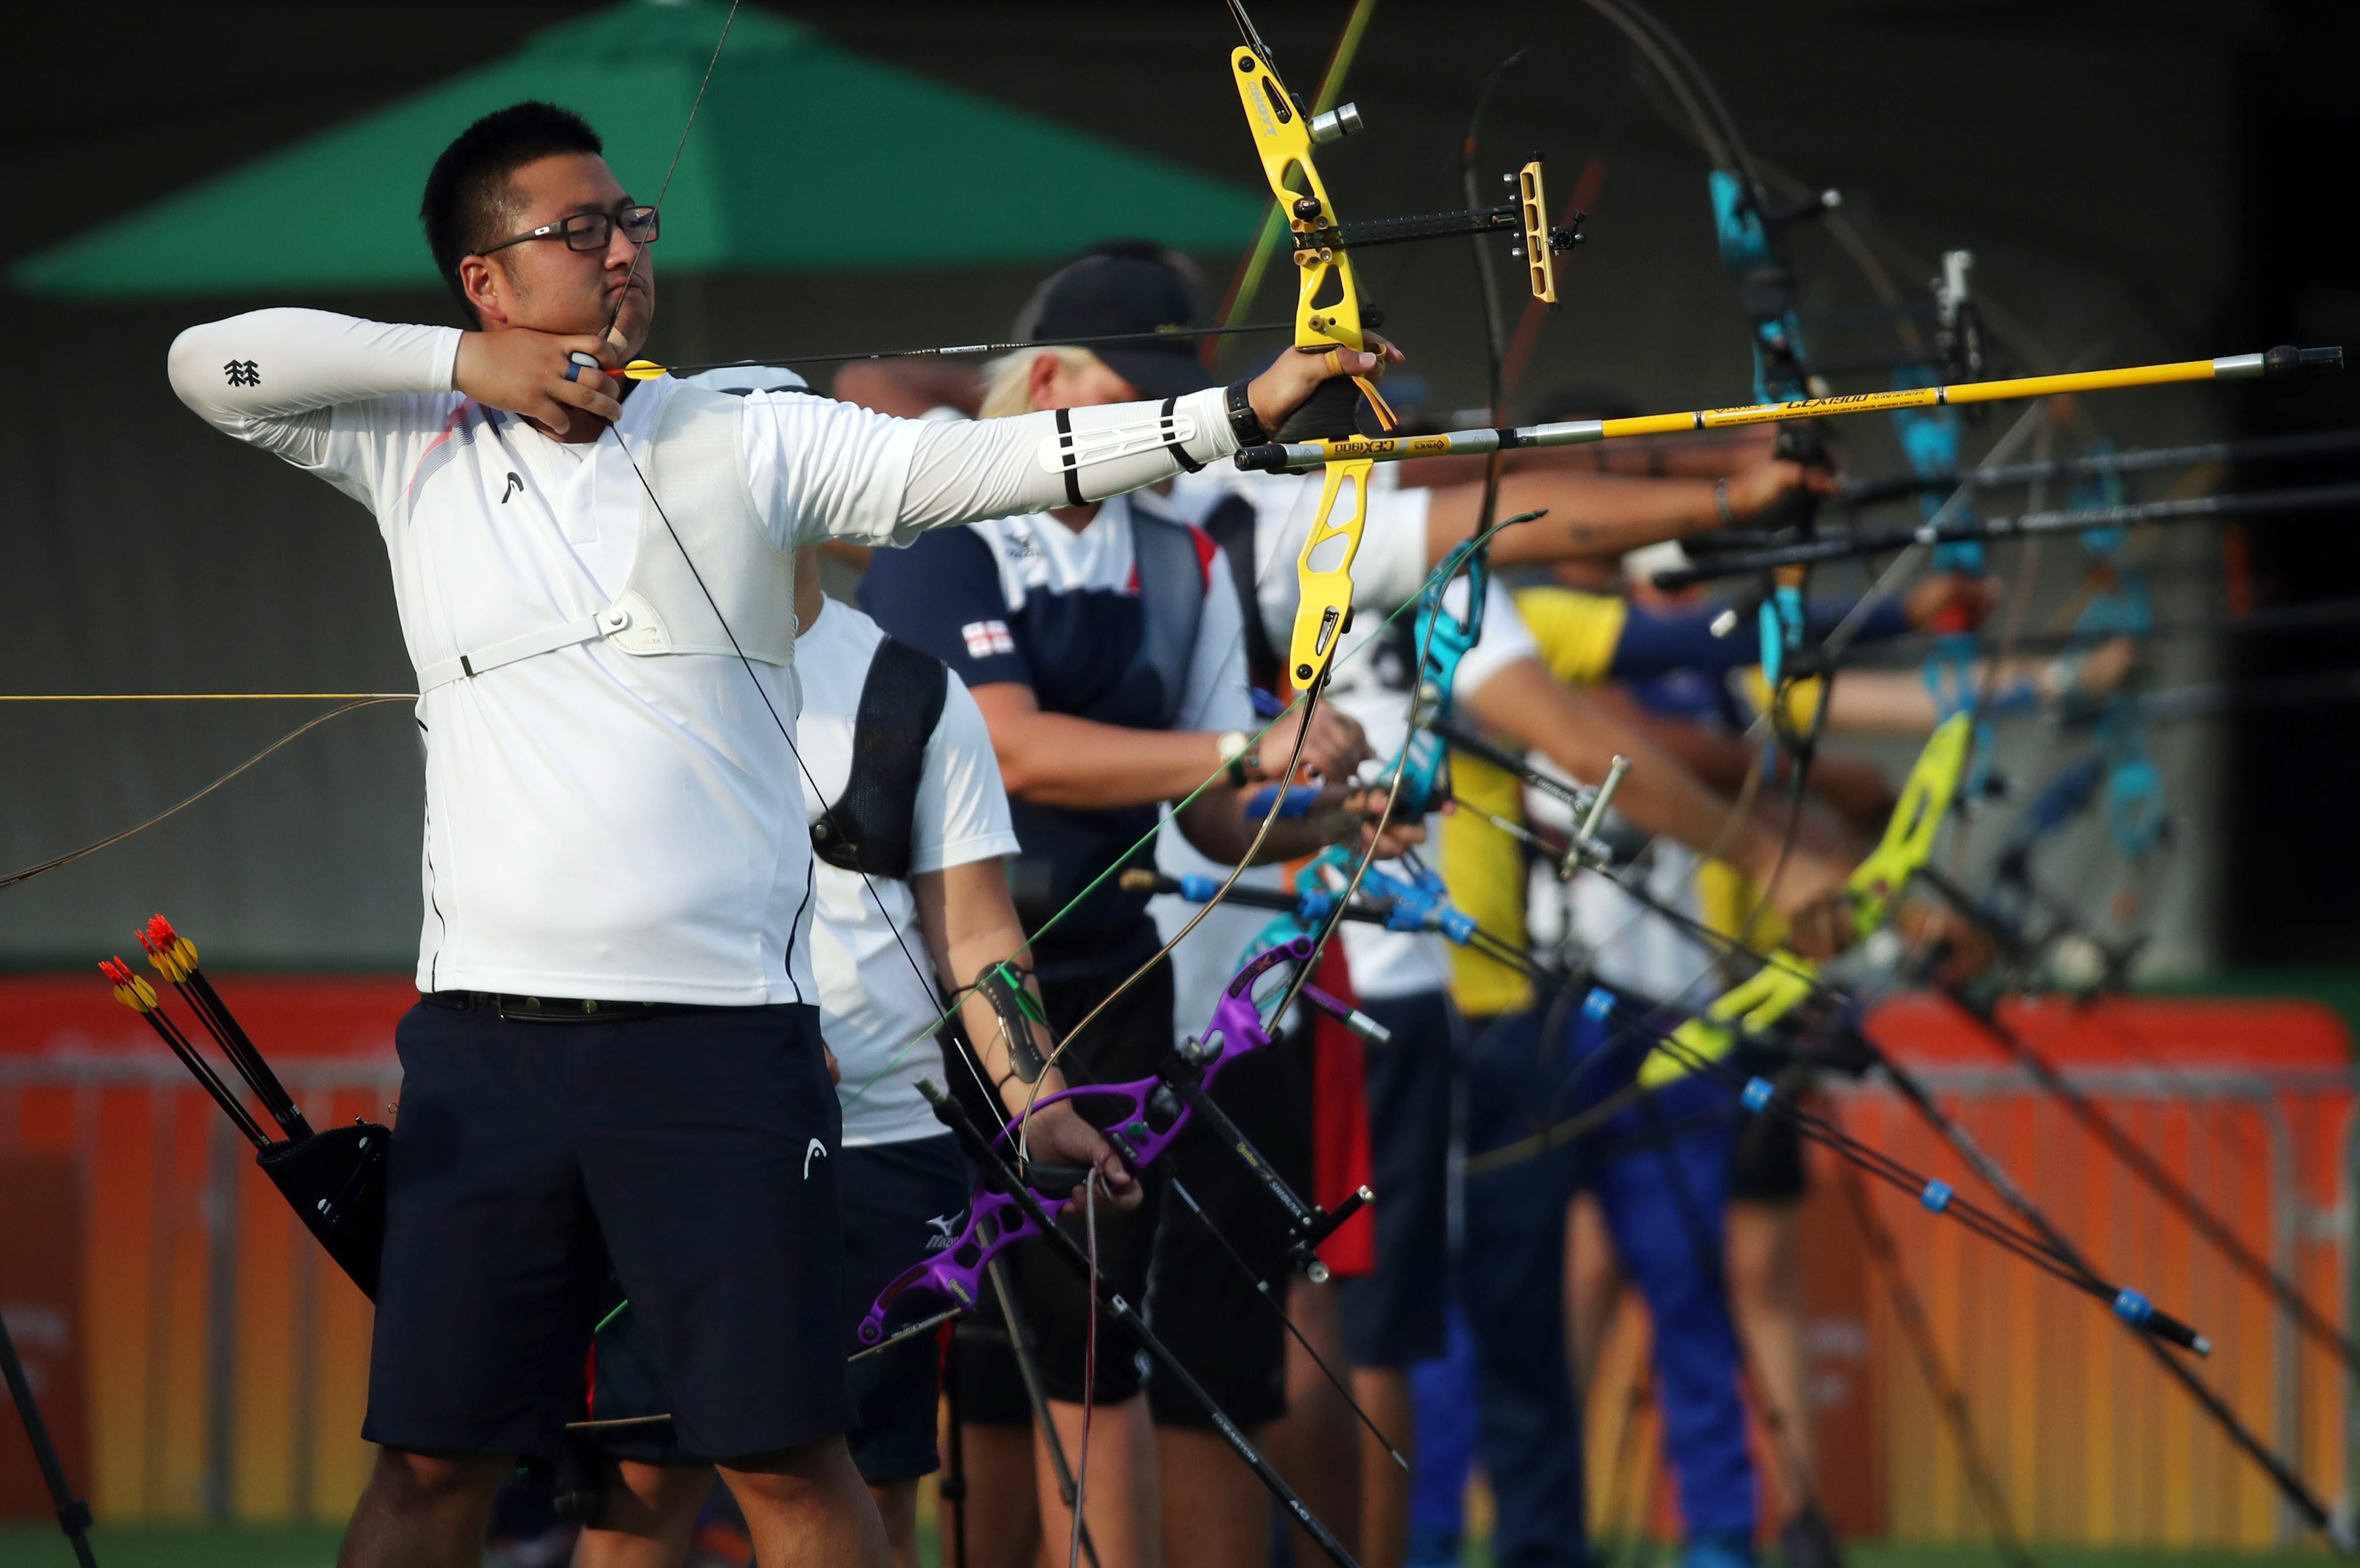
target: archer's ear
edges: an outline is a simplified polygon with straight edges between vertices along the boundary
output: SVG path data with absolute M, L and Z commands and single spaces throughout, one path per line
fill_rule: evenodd
M 480 326 L 507 325 L 508 314 L 505 308 L 508 281 L 501 269 L 484 256 L 471 255 L 462 258 L 458 265 L 458 276 L 464 293 L 475 310 Z
M 1055 353 L 1041 352 L 1033 356 L 1029 366 L 1027 383 L 1031 405 L 1036 410 L 1054 408 L 1065 406 L 1065 400 L 1058 385 L 1065 369 L 1062 359 Z

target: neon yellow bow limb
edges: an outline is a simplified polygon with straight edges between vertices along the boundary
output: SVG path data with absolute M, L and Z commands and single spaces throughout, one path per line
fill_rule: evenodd
M 1880 842 L 1846 879 L 1855 939 L 1863 939 L 1882 925 L 1909 877 L 1928 862 L 1973 747 L 1972 714 L 1961 712 L 1938 725 L 1914 766 Z M 1783 947 L 1772 953 L 1759 971 L 1708 1005 L 1701 1018 L 1688 1019 L 1671 1034 L 1678 1051 L 1657 1047 L 1642 1064 L 1637 1082 L 1643 1089 L 1657 1089 L 1688 1074 L 1698 1062 L 1717 1062 L 1727 1057 L 1740 1035 L 1765 1030 L 1808 999 L 1814 989 L 1818 965 Z

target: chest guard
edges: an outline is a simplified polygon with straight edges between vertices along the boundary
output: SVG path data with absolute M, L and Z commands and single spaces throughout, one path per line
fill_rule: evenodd
M 939 660 L 888 636 L 879 645 L 869 665 L 856 715 L 847 782 L 839 799 L 830 804 L 810 828 L 815 855 L 839 869 L 906 881 L 913 852 L 915 802 L 923 773 L 926 749 L 945 706 L 949 673 Z
M 684 387 L 672 390 L 647 439 L 631 454 L 662 507 L 641 490 L 633 565 L 621 593 L 606 608 L 588 615 L 460 653 L 420 669 L 421 693 L 543 653 L 599 640 L 632 656 L 707 654 L 793 667 L 793 553 L 774 545 L 757 515 L 746 482 L 740 440 L 744 402 L 738 397 Z
M 1162 684 L 1162 727 L 1169 729 L 1177 720 L 1185 694 L 1206 592 L 1205 574 L 1193 531 L 1187 525 L 1153 511 L 1135 495 L 1130 503 L 1133 544 L 1143 623 L 1141 644 L 1134 656 L 1134 666 L 1153 670 Z

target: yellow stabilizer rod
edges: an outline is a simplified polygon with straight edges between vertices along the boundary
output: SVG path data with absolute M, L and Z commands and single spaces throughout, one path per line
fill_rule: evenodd
M 1244 449 L 1235 457 L 1239 468 L 1264 472 L 1305 470 L 1352 459 L 1382 462 L 1587 443 L 1613 439 L 1881 412 L 1911 408 L 1966 405 L 2175 383 L 2291 376 L 2344 370 L 2344 349 L 2278 347 L 2267 352 L 2184 362 L 1866 393 L 1725 408 L 1454 431 L 1425 436 L 1363 438 L 1269 444 Z

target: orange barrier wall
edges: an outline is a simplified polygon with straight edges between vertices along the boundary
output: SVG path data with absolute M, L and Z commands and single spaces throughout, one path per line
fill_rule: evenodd
M 79 1279 L 82 1307 L 73 1331 L 83 1388 L 38 1389 L 52 1425 L 74 1434 L 73 1478 L 104 1519 L 338 1518 L 356 1497 L 369 1458 L 357 1434 L 364 1406 L 370 1310 L 252 1165 L 251 1150 L 137 1017 L 117 1005 L 95 972 L 87 976 L 0 978 L 0 1155 L 65 1165 L 79 1180 L 57 1190 L 78 1200 L 79 1219 L 41 1273 L 16 1258 L 0 1277 L 0 1307 L 19 1334 L 20 1282 Z M 416 994 L 403 978 L 290 979 L 227 975 L 216 983 L 316 1126 L 386 1113 L 398 1080 L 391 1028 Z M 0 1160 L 0 1204 L 14 1232 L 44 1200 L 15 1164 Z M 0 1502 L 27 1517 L 48 1517 L 40 1494 L 12 1468 L 0 1475 Z M 0 1466 L 30 1464 L 20 1437 L 0 1442 Z
M 2270 1482 L 2161 1374 L 2107 1309 L 1920 1208 L 1912 1195 L 1871 1182 L 1871 1212 L 1896 1246 L 1903 1278 L 1928 1317 L 1937 1358 L 1958 1390 L 2015 1529 L 2027 1541 L 2115 1545 L 2264 1547 L 2296 1535 Z M 2282 1260 L 2313 1308 L 2343 1325 L 2352 1238 L 2349 1167 L 2354 1105 L 2351 1041 L 2334 1013 L 2305 1002 L 2112 1000 L 2083 1010 L 2058 1002 L 2005 1008 L 2001 1018 L 2052 1060 L 2263 1259 Z M 2298 1336 L 2264 1289 L 2236 1272 L 1959 1012 L 1933 998 L 1910 996 L 1885 1006 L 1870 1025 L 1880 1043 L 1928 1080 L 1944 1105 L 2099 1269 L 2210 1334 L 2219 1347 L 2194 1369 L 2332 1505 L 2347 1496 L 2346 1422 L 2354 1383 L 2335 1352 Z M 1970 1490 L 1959 1449 L 1897 1318 L 1895 1286 L 1869 1251 L 1829 1154 L 1814 1149 L 1813 1187 L 1801 1216 L 1808 1307 L 1805 1337 L 1822 1500 L 1847 1534 L 1930 1541 L 1987 1540 L 1991 1527 Z M 1669 1488 L 1655 1473 L 1656 1427 L 1644 1408 L 1625 1432 L 1646 1338 L 1643 1314 L 1626 1301 L 1602 1362 L 1588 1418 L 1592 1516 L 1603 1526 L 1677 1535 Z M 1897 1096 L 1875 1087 L 1836 1084 L 1823 1103 L 1852 1134 L 1993 1208 L 1999 1203 Z M 1757 1430 L 1757 1459 L 1774 1498 L 1786 1470 Z
M 48 1374 L 40 1389 L 82 1486 L 104 1519 L 335 1518 L 357 1494 L 368 1455 L 359 1440 L 369 1326 L 368 1305 L 309 1241 L 220 1115 L 96 975 L 0 979 L 1 1310 Z M 2267 1545 L 2284 1527 L 2268 1486 L 2143 1359 L 2108 1312 L 1919 1210 L 1908 1196 L 1880 1189 L 1873 1205 L 1895 1240 L 2020 1530 L 2028 1539 L 2116 1543 Z M 2265 1256 L 2289 1247 L 2309 1299 L 2339 1323 L 2350 1236 L 2344 1168 L 2353 1103 L 2348 1040 L 2334 1015 L 2303 1003 L 2127 1001 L 2081 1013 L 2054 1005 L 2009 1014 Z M 2221 1342 L 2202 1373 L 2332 1500 L 2344 1495 L 2346 1377 L 2331 1354 L 2289 1342 L 2264 1293 L 2235 1277 L 1953 1013 L 1913 997 L 1886 1007 L 1872 1027 L 1887 1047 L 1933 1077 L 1947 1104 L 2094 1258 Z M 1805 1214 L 1813 1410 L 1827 1502 L 1852 1533 L 1938 1540 L 1983 1537 L 1952 1444 L 1895 1321 L 1892 1289 L 1867 1257 L 1834 1176 L 1822 1160 Z M 222 988 L 316 1123 L 384 1115 L 398 1082 L 390 1031 L 414 995 L 403 978 L 294 980 L 226 975 Z M 1592 1506 L 1671 1531 L 1669 1495 L 1652 1476 L 1655 1437 L 1644 1416 L 1623 1447 L 1643 1462 L 1619 1475 L 1614 1456 L 1644 1324 L 1620 1328 L 1590 1410 Z M 1973 1196 L 1979 1186 L 1888 1094 L 1838 1086 L 1829 1103 L 1854 1132 Z M 46 1517 L 17 1437 L 0 1433 L 0 1505 Z M 81 1291 L 78 1322 L 54 1310 Z

